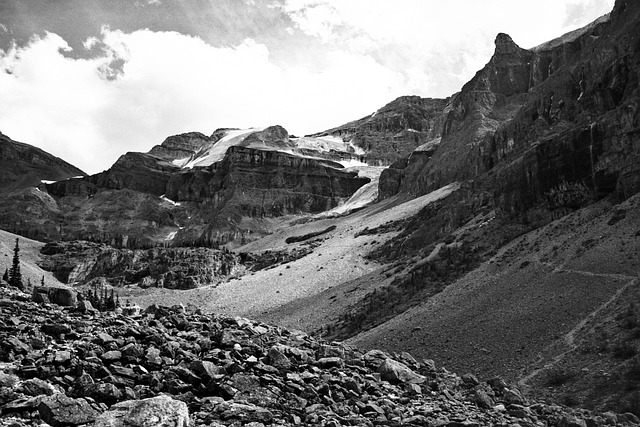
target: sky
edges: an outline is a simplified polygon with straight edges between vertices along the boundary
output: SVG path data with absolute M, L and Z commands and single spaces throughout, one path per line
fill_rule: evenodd
M 508 33 L 520 47 L 530 48 L 587 24 L 613 9 L 613 0 L 475 0 L 0 0 L 0 131 L 15 140 L 37 146 L 92 174 L 107 169 L 126 151 L 145 152 L 171 135 L 197 130 L 208 135 L 223 127 L 262 127 L 279 124 L 296 136 L 319 132 L 366 116 L 401 95 L 443 98 L 453 94 L 491 59 L 497 33 Z

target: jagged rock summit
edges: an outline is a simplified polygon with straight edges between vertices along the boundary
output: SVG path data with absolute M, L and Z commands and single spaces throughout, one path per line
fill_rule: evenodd
M 1 330 L 0 339 L 0 423 L 16 427 L 41 425 L 148 426 L 237 426 L 315 425 L 322 426 L 359 425 L 422 426 L 546 425 L 573 426 L 636 425 L 640 420 L 631 414 L 597 414 L 529 401 L 517 390 L 498 378 L 483 383 L 470 373 L 461 377 L 442 369 L 437 369 L 432 361 L 416 361 L 409 353 L 391 354 L 375 350 L 365 352 L 342 344 L 318 341 L 304 333 L 271 326 L 241 318 L 216 317 L 180 307 L 153 307 L 140 316 L 85 314 L 52 306 L 39 306 L 26 300 L 26 295 L 0 287 Z

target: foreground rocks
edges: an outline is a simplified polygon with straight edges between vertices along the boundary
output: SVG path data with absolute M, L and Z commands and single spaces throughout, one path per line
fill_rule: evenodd
M 185 311 L 183 307 L 153 307 L 142 316 L 128 317 L 111 313 L 78 313 L 69 308 L 31 303 L 28 295 L 2 288 L 0 294 L 0 425 L 22 426 L 47 424 L 52 425 L 140 426 L 145 425 L 179 426 L 196 425 L 219 426 L 315 425 L 330 426 L 353 425 L 478 426 L 491 425 L 514 426 L 570 426 L 633 425 L 639 420 L 631 414 L 598 414 L 528 401 L 519 391 L 498 378 L 483 382 L 468 373 L 462 377 L 435 367 L 431 360 L 417 361 L 408 353 L 390 354 L 375 350 L 364 352 L 339 343 L 323 343 L 304 333 L 267 325 L 240 318 L 225 318 Z

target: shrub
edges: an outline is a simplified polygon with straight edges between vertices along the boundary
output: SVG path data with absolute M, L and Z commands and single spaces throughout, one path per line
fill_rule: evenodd
M 550 374 L 547 383 L 550 386 L 560 386 L 566 383 L 578 374 L 574 371 L 569 369 L 561 368 L 555 368 Z

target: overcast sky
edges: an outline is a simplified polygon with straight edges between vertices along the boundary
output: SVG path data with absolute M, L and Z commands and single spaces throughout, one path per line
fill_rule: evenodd
M 320 131 L 366 116 L 398 96 L 446 97 L 458 91 L 492 56 L 496 33 L 506 32 L 522 47 L 529 48 L 589 23 L 612 9 L 613 0 L 318 0 L 0 0 L 0 131 L 14 139 L 37 146 L 91 173 L 103 171 L 126 151 L 147 151 L 170 135 L 196 130 L 210 135 L 218 127 L 258 127 L 279 124 L 297 136 Z

